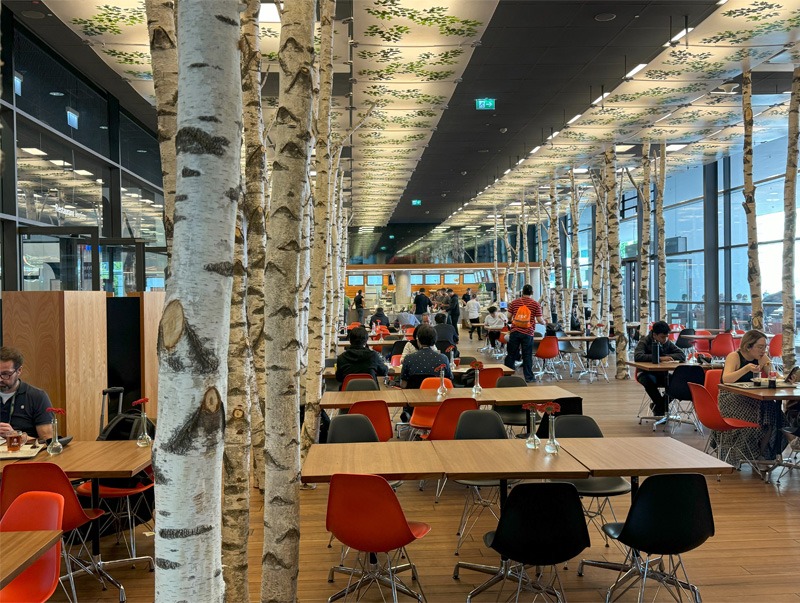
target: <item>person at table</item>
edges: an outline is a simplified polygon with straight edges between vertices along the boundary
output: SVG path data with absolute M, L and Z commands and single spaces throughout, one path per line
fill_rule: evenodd
M 377 382 L 377 376 L 385 376 L 389 372 L 382 356 L 376 351 L 367 347 L 368 333 L 364 326 L 351 329 L 348 336 L 350 344 L 337 358 L 335 378 L 341 384 L 347 375 L 361 373 L 369 373 Z
M 370 328 L 372 328 L 379 324 L 383 326 L 388 328 L 390 321 L 388 317 L 384 312 L 384 309 L 381 307 L 377 307 L 375 312 L 370 318 L 369 324 Z
M 480 324 L 480 305 L 475 295 L 471 295 L 470 299 L 466 304 L 466 314 L 471 326 L 469 332 L 470 339 L 473 339 L 473 333 L 477 328 L 478 340 L 482 340 L 482 336 Z
M 504 365 L 513 370 L 517 367 L 515 363 L 521 351 L 523 374 L 525 381 L 529 383 L 535 381 L 532 361 L 535 323 L 545 324 L 540 305 L 533 298 L 533 288 L 529 283 L 523 286 L 522 295 L 511 302 L 508 307 L 509 319 L 511 330 L 507 340 L 507 354 L 504 361 Z M 527 320 L 522 320 L 522 315 L 527 315 Z M 523 306 L 527 311 L 520 312 Z M 520 315 L 515 322 L 516 314 Z
M 488 313 L 484 320 L 484 327 L 487 331 L 487 335 L 490 346 L 495 347 L 499 339 L 501 330 L 507 325 L 507 318 L 504 313 L 498 312 L 498 308 L 495 306 L 490 306 L 488 309 Z
M 418 332 L 421 325 L 417 325 L 414 330 L 412 335 L 412 339 L 408 341 L 403 349 L 401 356 L 401 363 L 408 355 L 412 354 L 420 349 L 419 344 L 417 338 Z M 438 351 L 435 345 L 431 347 L 436 351 Z
M 435 343 L 439 344 L 443 342 L 447 342 L 446 346 L 442 345 L 438 345 L 440 352 L 446 352 L 446 348 L 451 346 L 456 347 L 459 341 L 459 336 L 457 331 L 453 325 L 446 323 L 446 318 L 445 314 L 440 313 L 435 315 L 435 325 L 433 328 L 435 332 Z M 460 357 L 457 349 L 453 351 L 455 357 Z
M 461 301 L 458 295 L 451 289 L 447 289 L 448 301 L 447 308 L 447 315 L 448 321 L 457 331 L 460 319 L 460 307 Z
M 353 304 L 353 309 L 355 309 L 357 313 L 357 319 L 359 323 L 363 324 L 364 320 L 364 312 L 365 310 L 364 305 L 364 301 L 362 293 L 362 290 L 359 289 L 354 299 Z
M 781 455 L 782 451 L 786 444 L 782 430 L 786 422 L 781 401 L 760 401 L 734 392 L 719 391 L 719 408 L 722 416 L 750 421 L 761 425 L 760 429 L 740 429 L 726 436 L 736 438 L 731 446 L 737 447 L 752 460 L 764 459 L 770 461 Z M 739 349 L 729 354 L 726 358 L 721 381 L 725 384 L 750 382 L 755 371 L 769 371 L 771 364 L 768 353 L 767 338 L 763 332 L 756 330 L 749 330 L 742 336 Z M 732 458 L 727 461 L 734 464 L 747 459 L 741 458 Z M 711 442 L 715 442 L 720 435 L 715 432 Z M 737 454 L 732 448 L 731 455 Z
M 417 351 L 407 356 L 402 362 L 400 388 L 406 388 L 410 377 L 416 375 L 427 375 L 431 376 L 438 375 L 437 367 L 444 365 L 445 377 L 452 380 L 453 376 L 449 364 L 449 358 L 442 353 L 436 350 L 436 330 L 428 325 L 420 325 L 417 330 L 416 339 L 418 347 Z
M 417 326 L 420 322 L 415 315 L 403 310 L 397 316 L 395 323 L 398 328 L 405 326 Z
M 640 339 L 635 349 L 634 356 L 634 362 L 654 362 L 654 350 L 658 345 L 660 362 L 669 362 L 673 361 L 682 362 L 686 359 L 682 350 L 669 340 L 670 326 L 664 321 L 657 321 L 652 326 L 651 332 L 645 337 Z M 666 394 L 662 394 L 659 388 L 665 387 L 667 382 L 667 371 L 648 371 L 639 369 L 637 373 L 637 380 L 644 388 L 651 400 L 650 408 L 654 416 L 660 417 L 665 415 L 668 401 Z
M 49 439 L 53 437 L 51 413 L 46 410 L 52 406 L 47 392 L 21 381 L 24 359 L 20 351 L 15 348 L 5 346 L 0 348 L 0 437 L 7 437 L 18 430 L 23 432 L 23 443 L 29 438 Z
M 423 323 L 423 316 L 429 312 L 433 304 L 430 298 L 425 294 L 425 288 L 421 288 L 413 300 L 414 306 L 414 314 L 419 323 Z

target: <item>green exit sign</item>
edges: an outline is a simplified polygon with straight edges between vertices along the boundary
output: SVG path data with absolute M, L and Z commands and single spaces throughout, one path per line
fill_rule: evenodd
M 475 99 L 475 106 L 476 110 L 495 110 L 496 106 L 496 99 L 490 98 L 485 98 L 481 99 Z
M 412 206 L 421 206 L 422 202 L 420 199 L 413 199 L 412 202 Z

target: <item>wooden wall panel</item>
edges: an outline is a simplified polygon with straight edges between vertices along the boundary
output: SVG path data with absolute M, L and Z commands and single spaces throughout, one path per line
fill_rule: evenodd
M 161 291 L 141 292 L 141 345 L 142 387 L 143 397 L 147 397 L 149 401 L 147 408 L 148 417 L 155 422 L 157 416 L 158 402 L 158 382 L 159 372 L 158 349 L 157 350 L 159 326 L 164 306 L 165 292 Z

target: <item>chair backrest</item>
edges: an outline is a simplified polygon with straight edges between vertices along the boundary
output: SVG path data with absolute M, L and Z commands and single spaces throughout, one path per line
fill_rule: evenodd
M 524 378 L 517 375 L 510 375 L 508 376 L 501 376 L 497 381 L 495 387 L 499 388 L 504 387 L 527 387 L 527 383 L 525 382 Z
M 723 370 L 721 369 L 710 369 L 705 372 L 704 386 L 711 395 L 715 403 L 718 399 L 719 395 L 719 391 L 718 387 L 721 382 Z
M 587 358 L 593 360 L 601 360 L 607 357 L 610 352 L 609 343 L 609 339 L 606 335 L 602 337 L 598 337 L 591 342 L 587 351 Z
M 390 363 L 392 367 L 398 367 L 402 365 L 402 355 L 400 354 L 393 354 L 390 359 Z
M 409 375 L 406 386 L 407 389 L 420 389 L 421 385 L 425 380 L 431 378 L 439 379 L 433 375 L 419 374 L 414 375 Z M 438 388 L 438 384 L 436 387 Z
M 15 499 L 25 492 L 36 491 L 52 492 L 61 495 L 64 500 L 64 509 L 61 529 L 65 532 L 75 529 L 85 524 L 91 519 L 82 508 L 70 481 L 62 469 L 56 464 L 45 462 L 35 463 L 15 463 L 4 467 L 0 484 L 0 517 L 3 517 Z
M 669 398 L 681 400 L 691 400 L 691 393 L 688 387 L 689 383 L 703 384 L 705 380 L 705 373 L 703 368 L 698 365 L 684 365 L 676 367 L 670 379 L 667 393 Z
M 353 403 L 349 410 L 349 415 L 364 415 L 369 419 L 380 441 L 385 442 L 392 438 L 393 434 L 393 430 L 388 407 L 385 401 L 381 400 L 371 400 L 369 401 L 358 401 Z
M 382 476 L 351 474 L 334 474 L 331 478 L 326 517 L 326 528 L 338 540 L 345 545 L 359 551 L 379 553 L 401 548 L 415 540 L 396 495 L 387 481 Z
M 441 379 L 440 377 L 425 377 L 420 384 L 419 389 L 438 389 L 440 385 Z M 447 389 L 453 389 L 452 381 L 448 378 L 444 378 L 444 384 Z
M 449 398 L 444 400 L 439 407 L 434 419 L 432 426 L 427 438 L 429 440 L 449 440 L 454 438 L 458 422 L 461 415 L 465 411 L 478 409 L 478 405 L 474 398 L 465 398 Z
M 719 410 L 717 401 L 706 388 L 699 384 L 693 383 L 688 384 L 691 393 L 694 409 L 698 419 L 702 425 L 709 429 L 719 431 L 726 431 L 730 430 L 730 426 L 726 423 Z
M 515 486 L 510 492 L 490 546 L 502 556 L 527 565 L 555 565 L 574 558 L 591 545 L 582 506 L 575 485 L 564 482 L 526 483 Z
M 498 413 L 493 410 L 466 410 L 459 417 L 454 435 L 454 439 L 460 440 L 475 439 L 507 439 L 507 433 L 501 417 Z
M 671 331 L 678 331 L 683 329 L 683 325 L 677 323 L 669 324 L 669 326 Z M 668 338 L 673 342 L 677 341 L 678 337 L 679 337 L 679 333 L 670 333 Z
M 592 417 L 585 415 L 563 415 L 556 417 L 555 423 L 557 436 L 565 438 L 599 438 L 604 436 L 600 428 Z
M 458 347 L 446 340 L 438 340 L 435 344 L 437 350 L 449 358 L 450 352 L 447 352 L 448 348 L 453 347 L 452 351 L 455 355 Z
M 374 380 L 370 379 L 355 379 L 350 381 L 344 389 L 346 391 L 377 391 L 380 389 L 378 385 Z
M 676 346 L 680 348 L 685 349 L 692 348 L 694 345 L 694 340 L 687 339 L 683 336 L 688 335 L 695 335 L 695 330 L 691 328 L 685 328 L 681 330 L 676 341 Z
M 62 530 L 64 506 L 64 497 L 57 493 L 41 491 L 31 491 L 19 495 L 10 505 L 0 521 L 0 532 L 51 530 Z M 0 591 L 0 598 L 5 601 L 47 601 L 55 590 L 59 582 L 61 546 L 61 538 L 60 540 Z
M 459 358 L 460 360 L 462 365 L 467 366 L 471 363 L 475 361 L 476 361 L 476 357 L 463 355 Z
M 697 352 L 710 352 L 710 340 L 706 339 L 698 339 L 694 341 L 694 347 Z M 695 333 L 697 335 L 711 335 L 710 331 L 702 329 L 697 329 Z
M 490 388 L 496 387 L 497 382 L 503 375 L 503 369 L 499 367 L 492 367 L 480 370 L 479 381 L 481 387 Z
M 350 382 L 357 380 L 368 380 L 375 381 L 375 377 L 369 373 L 351 373 L 353 374 L 346 375 L 343 380 L 341 386 L 341 391 L 347 391 L 347 387 Z
M 711 342 L 709 350 L 712 356 L 721 357 L 725 357 L 736 349 L 734 345 L 733 336 L 729 333 L 719 333 Z
M 535 355 L 539 358 L 546 359 L 557 357 L 559 353 L 558 343 L 558 338 L 554 336 L 545 336 L 539 343 L 538 348 Z
M 341 443 L 380 442 L 378 435 L 369 418 L 362 414 L 349 414 L 335 416 L 331 421 L 328 432 L 327 443 L 332 444 Z
M 401 355 L 408 342 L 405 340 L 401 340 L 399 341 L 395 341 L 392 346 L 391 352 L 391 356 L 397 355 Z
M 770 357 L 781 357 L 783 353 L 782 347 L 783 345 L 783 337 L 781 333 L 779 333 L 772 337 L 769 343 L 769 351 L 768 353 Z
M 618 540 L 631 548 L 653 554 L 681 554 L 699 546 L 715 533 L 714 520 L 705 477 L 699 474 L 684 473 L 680 474 L 660 474 L 649 477 L 642 482 L 633 501 Z M 666 517 L 675 518 L 665 530 L 664 522 Z
M 582 415 L 582 397 L 576 396 L 571 397 L 566 397 L 553 400 L 560 405 L 560 410 L 553 414 L 557 418 L 564 415 Z M 548 437 L 548 430 L 549 428 L 548 421 L 542 420 L 539 424 L 536 434 L 539 438 L 544 438 Z

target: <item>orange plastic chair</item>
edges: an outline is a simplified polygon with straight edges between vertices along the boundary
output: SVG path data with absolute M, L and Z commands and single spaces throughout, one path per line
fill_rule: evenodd
M 350 323 L 347 327 L 347 329 L 348 331 L 353 329 L 354 328 L 358 327 L 363 326 L 363 324 L 357 321 Z
M 554 359 L 560 355 L 557 336 L 545 336 L 539 343 L 535 356 L 542 361 L 542 370 L 536 375 L 540 377 L 546 374 L 552 374 L 557 380 L 562 378 L 556 370 Z
M 77 529 L 102 516 L 105 512 L 100 509 L 83 509 L 69 479 L 60 467 L 52 463 L 41 462 L 39 463 L 16 463 L 4 467 L 0 484 L 0 517 L 3 517 L 15 499 L 26 492 L 37 491 L 53 492 L 62 496 L 64 500 L 64 510 L 61 528 L 65 534 Z M 77 594 L 74 581 L 70 557 L 64 545 L 62 551 L 73 596 L 72 600 L 77 602 Z M 80 536 L 83 548 L 85 545 L 85 536 Z
M 408 424 L 413 430 L 420 431 L 427 431 L 431 429 L 440 405 L 435 405 L 431 406 L 415 406 Z M 428 377 L 421 382 L 420 389 L 438 389 L 440 382 L 440 377 Z M 446 377 L 444 381 L 446 389 L 453 389 L 452 381 Z
M 349 414 L 360 414 L 366 416 L 370 421 L 374 427 L 380 441 L 385 442 L 392 438 L 393 434 L 393 430 L 388 407 L 385 401 L 381 400 L 371 400 L 369 401 L 358 401 L 352 404 L 349 410 Z
M 741 336 L 744 335 L 745 331 L 738 329 L 733 329 L 732 334 L 737 336 L 732 338 L 733 343 L 734 347 L 734 350 L 738 350 L 740 346 L 741 340 Z
M 51 530 L 62 530 L 64 504 L 64 497 L 56 493 L 40 491 L 32 491 L 21 494 L 9 506 L 0 523 L 0 532 Z M 61 547 L 61 539 L 30 566 L 15 578 L 0 591 L 0 601 L 24 601 L 28 603 L 43 603 L 49 599 L 59 584 L 59 578 Z
M 710 353 L 710 340 L 706 339 L 698 339 L 694 341 L 694 347 L 696 352 L 705 353 Z M 695 332 L 696 335 L 711 335 L 710 331 L 698 329 Z
M 492 388 L 496 387 L 498 379 L 503 376 L 503 369 L 499 367 L 490 367 L 492 368 L 481 369 L 479 373 L 479 383 L 482 388 Z
M 407 327 L 404 332 L 405 334 L 405 339 L 409 341 L 413 340 L 413 335 L 415 327 Z
M 392 367 L 397 367 L 402 365 L 402 355 L 400 354 L 396 354 L 391 357 L 390 363 Z
M 732 449 L 737 449 L 737 458 L 754 458 L 752 450 L 745 453 L 732 445 L 728 445 L 728 451 L 723 457 L 721 453 L 725 440 L 722 434 L 745 428 L 761 428 L 758 424 L 740 419 L 723 417 L 719 410 L 717 400 L 713 398 L 707 389 L 699 384 L 688 383 L 691 393 L 695 411 L 699 421 L 706 427 L 721 434 L 716 450 L 718 458 L 723 461 L 727 459 Z M 708 452 L 712 436 L 710 435 L 703 452 Z
M 374 381 L 374 377 L 368 373 L 354 373 L 345 376 L 341 386 L 340 391 L 347 391 L 347 385 L 350 381 L 358 379 L 369 379 Z
M 462 413 L 468 410 L 478 410 L 478 404 L 474 398 L 465 397 L 463 398 L 449 398 L 444 400 L 439 406 L 430 431 L 423 439 L 434 440 L 450 440 L 454 439 L 458 421 Z
M 734 340 L 730 333 L 719 333 L 711 342 L 709 353 L 714 357 L 724 358 L 735 350 Z
M 721 381 L 723 370 L 721 369 L 711 369 L 706 371 L 705 375 L 704 386 L 714 400 L 718 400 L 719 395 L 719 391 L 718 387 Z
M 352 578 L 343 592 L 332 595 L 330 599 L 337 599 L 358 589 L 368 589 L 372 583 L 380 580 L 415 598 L 421 598 L 396 578 L 396 573 L 411 569 L 413 578 L 418 579 L 417 572 L 406 550 L 407 545 L 425 536 L 430 530 L 430 524 L 407 520 L 395 493 L 387 481 L 382 476 L 351 474 L 335 474 L 331 477 L 326 519 L 326 529 L 344 545 L 359 551 L 356 568 L 364 568 L 359 580 L 352 580 L 353 569 L 342 565 L 334 567 L 329 574 L 329 580 L 335 571 L 347 574 Z M 387 562 L 371 563 L 363 557 L 384 552 L 388 558 Z M 397 565 L 402 556 L 408 560 L 407 564 Z
M 683 329 L 683 325 L 675 323 L 669 325 L 671 331 L 679 331 Z M 669 333 L 668 339 L 674 343 L 678 340 L 679 333 Z
M 782 356 L 783 350 L 783 334 L 777 334 L 769 341 L 768 353 L 772 360 L 773 366 L 783 367 L 783 362 Z

